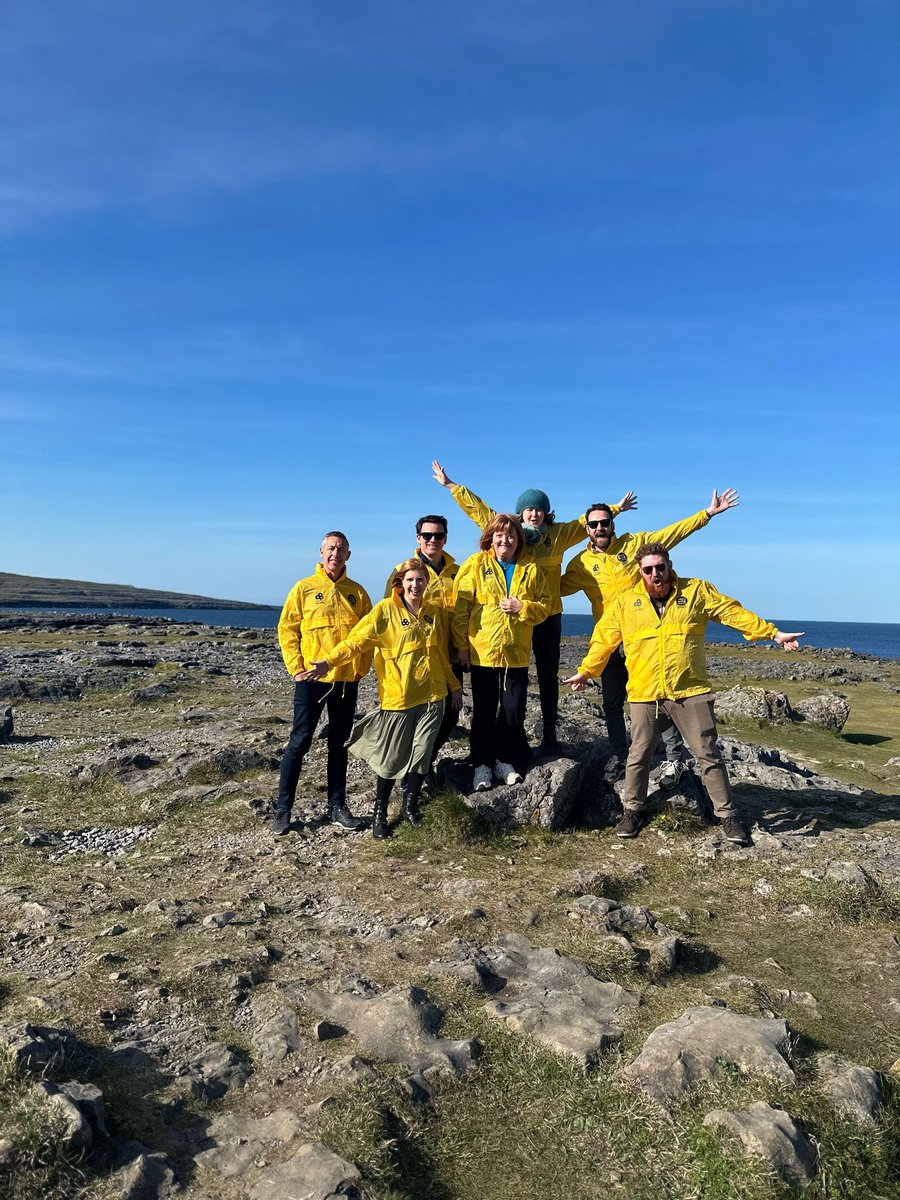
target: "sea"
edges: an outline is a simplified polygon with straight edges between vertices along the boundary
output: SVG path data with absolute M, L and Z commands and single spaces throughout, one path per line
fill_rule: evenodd
M 775 619 L 775 625 L 784 630 L 805 632 L 803 644 L 823 648 L 848 648 L 857 652 L 888 658 L 900 659 L 900 624 L 808 621 L 798 618 Z M 280 612 L 276 609 L 252 610 L 206 609 L 121 608 L 116 610 L 61 606 L 52 610 L 32 607 L 26 611 L 111 614 L 112 610 L 122 615 L 145 617 L 164 617 L 177 622 L 241 628 L 275 628 Z M 564 614 L 562 628 L 563 636 L 588 636 L 594 627 L 590 614 Z M 707 643 L 746 644 L 740 634 L 730 628 L 710 622 L 707 629 Z M 0 612 L 25 611 L 25 606 L 0 606 Z

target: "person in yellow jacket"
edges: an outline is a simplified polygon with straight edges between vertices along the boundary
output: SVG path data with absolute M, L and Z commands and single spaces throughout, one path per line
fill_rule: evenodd
M 729 487 L 720 494 L 714 489 L 710 505 L 693 515 L 653 532 L 616 534 L 614 506 L 599 501 L 589 506 L 584 516 L 584 528 L 589 540 L 587 547 L 569 561 L 561 582 L 561 595 L 566 596 L 582 591 L 590 599 L 595 624 L 603 614 L 604 604 L 631 588 L 641 578 L 633 552 L 645 542 L 659 542 L 669 550 L 695 532 L 706 527 L 712 518 L 738 505 L 740 495 Z M 612 754 L 603 773 L 610 783 L 622 777 L 628 748 L 624 711 L 628 674 L 621 648 L 612 654 L 600 677 L 607 730 Z M 681 776 L 681 739 L 675 726 L 670 724 L 662 733 L 666 759 L 657 781 L 664 787 L 673 787 Z
M 480 539 L 481 550 L 464 561 L 457 577 L 451 631 L 462 664 L 470 666 L 473 710 L 470 739 L 475 791 L 490 788 L 492 775 L 506 784 L 520 783 L 530 755 L 524 728 L 528 668 L 533 628 L 547 617 L 551 601 L 543 575 L 534 562 L 524 560 L 525 537 L 517 516 L 497 513 L 487 524 Z
M 533 561 L 539 569 L 549 594 L 550 605 L 544 619 L 535 625 L 533 632 L 533 649 L 539 689 L 543 728 L 540 753 L 550 755 L 558 754 L 557 726 L 562 605 L 560 586 L 563 559 L 566 551 L 579 542 L 584 534 L 582 518 L 566 522 L 557 522 L 546 493 L 536 488 L 521 493 L 514 509 L 522 525 L 526 544 L 522 554 L 522 562 Z M 464 512 L 483 530 L 496 515 L 495 511 L 466 487 L 451 480 L 440 463 L 434 459 L 432 466 L 434 477 L 441 485 L 447 487 Z M 630 491 L 614 509 L 616 514 L 635 507 L 635 494 Z
M 797 649 L 800 633 L 786 633 L 749 611 L 702 579 L 679 578 L 673 569 L 665 544 L 649 541 L 634 552 L 641 579 L 606 605 L 595 627 L 587 653 L 576 674 L 564 681 L 577 691 L 602 672 L 610 656 L 622 643 L 628 668 L 628 696 L 631 717 L 632 741 L 625 772 L 624 813 L 615 831 L 620 838 L 635 838 L 645 823 L 650 765 L 662 722 L 670 719 L 678 728 L 698 764 L 703 781 L 727 839 L 740 845 L 750 844 L 750 837 L 738 814 L 717 739 L 713 700 L 706 671 L 705 630 L 710 619 L 737 629 L 748 641 L 770 638 L 787 651 Z
M 360 653 L 320 681 L 309 681 L 305 675 L 307 665 L 334 648 L 372 608 L 368 593 L 345 573 L 351 551 L 347 537 L 339 530 L 325 534 L 320 547 L 320 562 L 312 575 L 298 581 L 287 596 L 278 624 L 278 638 L 287 671 L 295 682 L 293 727 L 281 766 L 279 789 L 272 829 L 276 835 L 287 834 L 304 757 L 308 751 L 324 707 L 328 710 L 327 800 L 330 820 L 346 829 L 357 830 L 364 824 L 346 808 L 347 752 L 345 746 L 355 711 L 359 680 L 369 671 L 372 653 Z
M 427 569 L 415 557 L 400 564 L 393 578 L 392 596 L 381 601 L 352 629 L 345 639 L 307 669 L 304 677 L 313 680 L 374 649 L 380 708 L 356 721 L 347 745 L 351 754 L 368 762 L 377 776 L 373 836 L 379 839 L 391 836 L 386 813 L 394 780 L 402 779 L 403 814 L 414 826 L 420 823 L 418 803 L 423 778 L 430 765 L 433 745 L 441 724 L 445 701 L 459 708 L 462 694 L 447 657 L 449 614 L 443 602 L 426 599 Z
M 427 585 L 425 591 L 425 599 L 442 605 L 452 613 L 454 587 L 459 568 L 455 558 L 446 551 L 448 524 L 445 516 L 430 514 L 419 518 L 416 524 L 417 549 L 414 555 L 427 569 Z M 439 732 L 433 748 L 432 761 L 436 758 L 458 723 L 460 710 L 458 706 L 447 702 Z M 449 645 L 450 664 L 457 681 L 456 686 L 462 688 L 463 674 L 452 640 Z M 399 562 L 388 578 L 384 594 L 386 599 L 392 594 L 395 575 L 403 564 Z

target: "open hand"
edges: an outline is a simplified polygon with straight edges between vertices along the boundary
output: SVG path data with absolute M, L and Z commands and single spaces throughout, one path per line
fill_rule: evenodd
M 714 489 L 710 504 L 707 509 L 708 516 L 713 517 L 739 504 L 739 494 L 732 488 L 727 488 L 721 495 Z
M 779 631 L 775 636 L 774 641 L 783 649 L 787 651 L 793 651 L 799 649 L 799 644 L 798 639 L 805 634 L 801 632 L 788 633 Z
M 432 461 L 432 467 L 433 475 L 436 481 L 443 486 L 451 489 L 456 485 L 450 478 L 441 464 L 436 459 Z
M 623 512 L 636 509 L 638 505 L 636 494 L 634 491 L 629 491 L 620 501 L 618 507 Z

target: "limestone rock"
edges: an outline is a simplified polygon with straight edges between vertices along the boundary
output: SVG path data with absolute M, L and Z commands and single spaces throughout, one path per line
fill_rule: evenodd
M 785 694 L 758 687 L 737 686 L 718 693 L 714 696 L 715 713 L 721 716 L 733 716 L 772 721 L 789 721 L 793 717 L 791 706 Z
M 880 1078 L 876 1072 L 870 1068 L 847 1062 L 839 1056 L 827 1054 L 819 1057 L 816 1064 L 819 1078 L 819 1089 L 831 1107 L 843 1116 L 860 1124 L 871 1124 L 876 1120 L 884 1104 L 884 1096 Z
M 262 1058 L 271 1063 L 281 1062 L 291 1054 L 299 1050 L 303 1044 L 300 1034 L 296 1014 L 292 1011 L 286 1009 L 271 1016 L 252 1036 L 252 1042 Z
M 460 1075 L 466 1073 L 481 1048 L 475 1039 L 451 1040 L 438 1036 L 444 1017 L 444 1011 L 429 1001 L 426 993 L 418 987 L 398 986 L 382 993 L 369 996 L 357 995 L 348 990 L 332 994 L 313 988 L 305 994 L 305 1004 L 321 1016 L 351 1031 L 363 1049 L 378 1059 L 405 1065 L 415 1072 L 434 1067 Z
M 558 1052 L 571 1056 L 587 1068 L 603 1048 L 622 1039 L 619 1010 L 637 1006 L 641 998 L 616 984 L 599 981 L 584 964 L 563 955 L 555 948 L 533 948 L 524 936 L 509 932 L 501 934 L 494 946 L 479 947 L 460 941 L 453 942 L 454 957 L 451 961 L 432 963 L 430 969 L 450 972 L 494 995 L 485 1007 L 517 1031 L 525 1034 Z
M 11 706 L 5 706 L 0 712 L 0 743 L 4 742 L 12 736 L 14 727 L 13 711 Z
M 801 719 L 836 732 L 841 732 L 850 714 L 850 706 L 843 697 L 835 694 L 828 694 L 800 700 L 794 706 L 794 712 Z
M 119 1200 L 173 1200 L 179 1191 L 173 1163 L 166 1155 L 160 1153 L 140 1152 L 109 1178 L 111 1193 Z
M 251 1073 L 249 1067 L 239 1059 L 223 1043 L 210 1043 L 195 1058 L 182 1066 L 180 1074 L 187 1090 L 196 1098 L 217 1099 L 224 1095 L 232 1087 L 243 1087 Z
M 43 1097 L 51 1108 L 61 1117 L 63 1124 L 63 1142 L 68 1149 L 76 1152 L 88 1149 L 94 1142 L 95 1134 L 107 1134 L 101 1090 L 94 1085 L 84 1084 L 73 1081 L 59 1085 L 42 1079 L 34 1085 L 33 1091 Z
M 869 877 L 860 865 L 853 861 L 838 861 L 834 860 L 827 865 L 825 872 L 825 879 L 860 887 L 864 887 L 870 882 Z
M 0 1043 L 5 1044 L 9 1047 L 19 1067 L 37 1072 L 53 1063 L 57 1068 L 62 1061 L 83 1060 L 87 1057 L 86 1051 L 71 1031 L 59 1028 L 38 1026 L 26 1022 L 10 1025 L 0 1026 Z
M 703 1121 L 708 1128 L 720 1129 L 739 1139 L 746 1155 L 763 1159 L 769 1168 L 788 1183 L 802 1188 L 811 1183 L 816 1171 L 816 1152 L 811 1142 L 784 1110 L 775 1108 L 762 1100 L 753 1104 L 745 1111 L 712 1110 Z
M 730 1064 L 745 1072 L 759 1073 L 779 1082 L 793 1084 L 796 1077 L 781 1053 L 788 1046 L 788 1031 L 784 1021 L 740 1015 L 724 1008 L 699 1006 L 687 1009 L 678 1019 L 659 1026 L 648 1036 L 638 1057 L 620 1072 L 620 1076 L 632 1080 L 660 1105 L 667 1106 L 698 1085 L 714 1083 L 722 1074 L 720 1063 Z
M 251 1200 L 316 1200 L 329 1200 L 339 1194 L 349 1200 L 362 1197 L 363 1193 L 358 1188 L 359 1172 L 353 1165 L 330 1150 L 319 1141 L 304 1145 L 287 1163 L 266 1170 L 249 1193 Z
M 299 1132 L 300 1122 L 296 1115 L 287 1109 L 279 1109 L 264 1117 L 249 1117 L 232 1113 L 217 1116 L 212 1119 L 207 1134 L 213 1145 L 196 1156 L 198 1165 L 214 1170 L 224 1178 L 240 1177 L 252 1169 L 256 1161 L 269 1145 L 290 1142 Z

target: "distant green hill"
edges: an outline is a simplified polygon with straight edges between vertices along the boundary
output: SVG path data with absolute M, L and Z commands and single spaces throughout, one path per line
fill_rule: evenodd
M 111 608 L 133 607 L 174 608 L 211 608 L 239 610 L 268 610 L 276 606 L 255 604 L 123 585 L 26 576 L 0 572 L 0 605 L 24 605 L 48 608 L 63 606 L 75 606 Z

